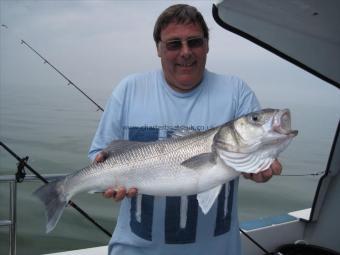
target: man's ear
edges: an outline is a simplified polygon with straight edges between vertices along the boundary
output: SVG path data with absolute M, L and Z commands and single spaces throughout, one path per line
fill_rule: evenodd
M 157 54 L 159 58 L 160 56 L 161 58 L 161 47 L 160 43 L 156 43 Z

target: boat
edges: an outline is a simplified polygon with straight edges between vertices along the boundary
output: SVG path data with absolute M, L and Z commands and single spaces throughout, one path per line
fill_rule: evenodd
M 216 2 L 212 7 L 212 14 L 216 22 L 222 27 L 229 31 L 245 38 L 323 80 L 329 85 L 340 89 L 340 19 L 338 13 L 340 9 L 340 2 L 336 0 L 319 1 L 303 0 L 276 1 L 262 0 L 226 0 Z M 340 205 L 339 201 L 340 193 L 340 122 L 339 120 L 330 152 L 326 169 L 319 181 L 312 206 L 303 210 L 291 212 L 281 215 L 241 222 L 240 226 L 243 252 L 246 255 L 275 254 L 312 254 L 325 255 L 340 254 Z M 99 255 L 107 253 L 107 246 L 97 247 L 56 253 L 52 255 Z M 15 208 L 13 208 L 13 216 L 10 221 L 3 221 L 2 225 L 9 224 L 15 233 Z M 15 236 L 12 236 L 12 243 L 11 254 L 15 254 Z M 9 182 L 14 182 L 13 179 L 8 179 Z M 11 191 L 15 194 L 15 190 Z
M 311 1 L 307 0 L 291 1 L 235 0 L 224 0 L 213 6 L 213 15 L 216 22 L 228 31 L 235 33 L 288 61 L 325 81 L 330 85 L 340 88 L 340 18 L 337 13 L 340 8 L 340 2 L 335 0 L 323 1 Z M 340 121 L 338 125 L 325 172 L 319 180 L 312 207 L 307 209 L 279 216 L 242 223 L 241 228 L 268 251 L 278 254 L 340 254 L 340 205 L 339 201 L 340 193 Z M 264 252 L 246 237 L 242 235 L 242 242 L 244 254 L 250 255 L 263 254 Z

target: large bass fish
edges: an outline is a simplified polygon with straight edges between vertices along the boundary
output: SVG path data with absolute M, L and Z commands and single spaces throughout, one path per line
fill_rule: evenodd
M 127 188 L 137 188 L 138 193 L 157 196 L 180 196 L 197 194 L 197 200 L 204 214 L 208 212 L 219 193 L 222 185 L 238 176 L 243 172 L 248 173 L 257 173 L 268 168 L 296 135 L 299 131 L 291 130 L 290 110 L 265 109 L 260 111 L 251 113 L 212 129 L 202 132 L 192 132 L 182 137 L 178 136 L 167 140 L 152 142 L 113 141 L 105 150 L 108 152 L 109 156 L 104 162 L 92 164 L 63 178 L 44 185 L 33 193 L 45 204 L 47 215 L 47 224 L 46 229 L 49 233 L 56 225 L 70 199 L 79 192 L 97 192 L 116 187 L 123 186 Z

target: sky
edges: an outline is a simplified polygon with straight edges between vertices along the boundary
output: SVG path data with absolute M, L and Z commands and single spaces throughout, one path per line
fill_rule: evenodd
M 338 103 L 339 95 L 338 90 L 315 77 L 246 40 L 223 29 L 216 24 L 212 16 L 212 1 L 106 1 L 100 0 L 84 1 L 76 0 L 72 1 L 54 0 L 40 1 L 20 0 L 14 1 L 0 0 L 0 22 L 9 28 L 1 27 L 0 34 L 0 76 L 0 90 L 11 84 L 25 83 L 27 87 L 34 86 L 48 86 L 64 82 L 55 72 L 43 64 L 42 60 L 25 46 L 20 43 L 20 39 L 25 40 L 75 83 L 103 104 L 115 85 L 128 74 L 160 68 L 160 63 L 152 37 L 153 25 L 161 11 L 170 5 L 176 3 L 188 3 L 197 7 L 203 14 L 210 30 L 210 50 L 208 55 L 207 68 L 217 73 L 237 75 L 246 81 L 255 92 L 264 105 L 273 107 L 283 105 L 279 101 L 284 98 L 288 109 L 291 103 L 295 104 L 306 98 L 312 102 L 322 102 L 331 106 L 340 107 Z

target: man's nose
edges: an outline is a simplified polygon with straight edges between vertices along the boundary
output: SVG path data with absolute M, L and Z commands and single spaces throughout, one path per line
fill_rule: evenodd
M 186 57 L 191 55 L 192 53 L 192 51 L 190 47 L 188 46 L 187 41 L 182 41 L 182 46 L 180 52 L 181 56 Z

